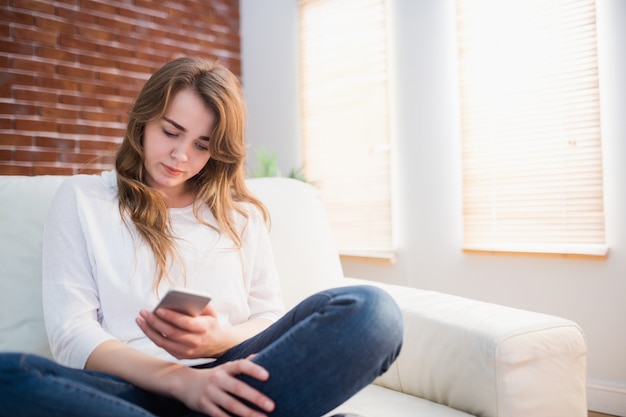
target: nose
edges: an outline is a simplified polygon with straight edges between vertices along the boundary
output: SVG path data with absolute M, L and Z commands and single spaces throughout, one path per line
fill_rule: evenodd
M 188 158 L 187 153 L 187 149 L 188 147 L 184 144 L 180 144 L 180 145 L 173 148 L 170 154 L 173 160 L 174 159 L 182 162 L 187 161 Z

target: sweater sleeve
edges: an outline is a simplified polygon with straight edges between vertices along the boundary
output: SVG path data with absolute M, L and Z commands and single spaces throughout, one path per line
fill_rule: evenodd
M 43 245 L 42 285 L 44 317 L 51 351 L 58 362 L 70 367 L 83 368 L 90 354 L 98 345 L 113 337 L 104 331 L 98 320 L 99 308 L 99 299 L 97 286 L 93 276 L 92 261 L 89 251 L 88 239 L 81 217 L 81 210 L 89 210 L 89 199 L 81 198 L 83 190 L 92 188 L 97 177 L 75 176 L 63 183 L 55 196 L 49 212 L 44 230 Z

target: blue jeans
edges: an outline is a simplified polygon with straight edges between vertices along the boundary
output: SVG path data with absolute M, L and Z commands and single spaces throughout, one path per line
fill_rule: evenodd
M 342 403 L 388 369 L 399 353 L 402 341 L 402 318 L 398 307 L 388 294 L 372 286 L 353 286 L 327 290 L 307 298 L 266 330 L 229 350 L 215 362 L 203 366 L 211 367 L 256 353 L 253 361 L 267 369 L 272 377 L 267 381 L 259 381 L 245 376 L 241 378 L 274 400 L 276 407 L 271 417 L 319 417 Z M 31 355 L 9 353 L 0 355 L 0 416 L 90 416 L 143 417 L 164 416 L 181 417 L 200 416 L 175 399 L 147 392 L 119 378 L 99 372 L 64 367 L 46 359 Z

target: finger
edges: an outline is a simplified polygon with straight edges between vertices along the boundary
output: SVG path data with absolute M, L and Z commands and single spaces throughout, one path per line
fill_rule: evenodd
M 184 326 L 178 325 L 179 322 L 185 324 L 185 320 L 189 320 L 189 317 L 175 312 L 171 310 L 163 309 L 158 309 L 156 314 L 144 309 L 139 313 L 153 329 L 168 337 L 170 339 L 176 339 L 190 332 L 190 329 Z
M 210 405 L 216 405 L 217 405 L 219 409 L 228 411 L 232 415 L 251 417 L 266 417 L 266 415 L 259 411 L 250 407 L 242 402 L 244 397 L 229 393 L 231 391 L 223 391 L 216 391 L 211 399 L 211 404 L 208 404 L 207 410 L 211 409 Z M 209 415 L 216 416 L 212 412 L 208 412 Z M 253 402 L 248 400 L 251 404 Z
M 235 376 L 243 374 L 260 376 L 262 380 L 266 380 L 269 375 L 266 370 L 257 365 L 245 360 L 238 360 L 222 365 L 221 370 L 217 370 L 218 374 L 216 377 L 223 391 L 219 391 L 215 393 L 215 401 L 227 410 L 238 415 L 257 415 L 251 409 L 240 400 L 244 400 L 270 413 L 275 406 L 271 399 Z
M 234 368 L 233 372 L 237 374 L 244 374 L 254 378 L 261 381 L 265 381 L 269 379 L 269 372 L 264 368 L 260 365 L 256 363 L 251 361 L 250 358 L 256 356 L 256 354 L 252 354 L 246 359 L 242 359 L 230 362 L 226 364 Z
M 187 333 L 202 334 L 205 329 L 205 327 L 201 321 L 196 317 L 192 317 L 172 310 L 161 308 L 155 311 L 156 316 L 167 324 L 176 328 L 184 330 Z

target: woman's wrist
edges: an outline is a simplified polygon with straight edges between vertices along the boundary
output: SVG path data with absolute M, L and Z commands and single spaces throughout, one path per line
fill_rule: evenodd
M 193 379 L 194 373 L 199 371 L 198 370 L 182 365 L 173 364 L 173 369 L 161 379 L 163 382 L 163 393 L 178 399 L 184 402 L 185 394 L 189 392 L 189 384 Z

